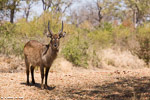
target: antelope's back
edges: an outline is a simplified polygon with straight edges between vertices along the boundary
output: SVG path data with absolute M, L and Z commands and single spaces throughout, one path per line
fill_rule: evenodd
M 24 47 L 24 55 L 26 60 L 27 58 L 28 63 L 33 64 L 31 65 L 36 66 L 40 64 L 41 54 L 43 46 L 43 44 L 37 41 L 33 40 L 32 40 L 28 42 L 27 42 Z

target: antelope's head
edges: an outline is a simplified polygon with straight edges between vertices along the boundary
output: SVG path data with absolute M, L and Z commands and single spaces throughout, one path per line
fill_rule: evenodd
M 66 32 L 63 32 L 63 20 L 62 23 L 62 27 L 60 31 L 61 32 L 56 33 L 58 34 L 53 34 L 53 33 L 50 29 L 50 22 L 48 22 L 48 30 L 49 34 L 48 32 L 47 37 L 51 38 L 50 45 L 51 46 L 53 50 L 58 50 L 59 46 L 59 44 L 60 38 L 64 37 Z

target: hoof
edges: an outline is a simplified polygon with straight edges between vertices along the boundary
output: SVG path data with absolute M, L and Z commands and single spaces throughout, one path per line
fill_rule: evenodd
M 44 85 L 44 88 L 47 89 L 48 89 L 48 85 Z
M 30 85 L 28 81 L 26 84 L 28 87 Z
M 33 86 L 35 83 L 35 81 L 32 81 Z
M 41 87 L 42 91 L 44 89 L 44 85 L 42 83 Z

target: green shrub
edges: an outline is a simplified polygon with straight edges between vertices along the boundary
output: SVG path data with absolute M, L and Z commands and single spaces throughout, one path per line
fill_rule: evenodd
M 91 63 L 93 67 L 97 67 L 100 68 L 101 66 L 101 60 L 96 52 L 96 50 L 91 50 L 94 51 L 90 54 L 92 54 L 90 58 L 91 58 Z
M 97 44 L 101 47 L 106 47 L 110 45 L 112 40 L 112 32 L 105 30 L 101 29 L 97 29 L 93 31 L 92 30 L 89 34 L 88 32 L 88 37 L 91 39 L 94 44 L 96 43 Z
M 66 59 L 74 64 L 74 65 L 79 66 L 87 67 L 88 63 L 87 64 L 88 56 L 87 52 L 88 46 L 88 45 L 87 41 L 83 40 L 84 39 L 79 39 L 79 37 L 74 37 L 70 39 L 66 44 L 62 51 L 63 54 Z
M 149 65 L 150 59 L 150 27 L 149 29 L 150 24 L 146 24 L 146 25 L 143 26 L 145 27 L 140 27 L 138 30 L 137 39 L 139 43 L 139 51 L 138 49 L 137 54 L 139 58 L 144 60 L 147 65 Z
M 22 58 L 23 54 L 23 49 L 24 45 L 23 41 L 21 41 L 22 39 L 18 33 L 16 33 L 16 25 L 14 24 L 8 23 L 3 24 L 0 28 L 1 29 L 0 34 L 0 53 L 8 55 L 12 54 L 17 56 L 21 56 Z
M 139 58 L 144 60 L 147 65 L 149 64 L 150 58 L 150 38 L 146 37 L 142 38 L 139 38 L 139 40 L 138 38 L 140 46 L 140 51 L 139 49 L 137 56 L 138 54 Z M 149 32 L 149 34 L 150 34 L 150 33 Z
M 102 29 L 107 31 L 112 32 L 113 28 L 111 23 L 104 23 L 104 24 L 102 28 Z
M 137 55 L 139 58 L 144 60 L 147 65 L 149 65 L 150 61 L 150 30 L 149 26 L 150 24 L 146 24 L 142 27 L 138 27 L 138 28 L 134 34 L 135 35 L 132 35 L 129 41 L 128 46 L 130 47 L 128 47 L 131 52 L 133 55 Z
M 122 25 L 119 26 L 115 27 L 113 31 L 112 30 L 113 38 L 112 36 L 113 42 L 112 40 L 113 44 L 114 44 L 122 48 L 126 48 L 128 39 L 131 35 L 133 32 L 130 30 L 131 29 Z

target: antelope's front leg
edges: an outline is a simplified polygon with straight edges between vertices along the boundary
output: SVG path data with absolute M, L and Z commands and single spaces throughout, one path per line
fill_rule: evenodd
M 44 79 L 44 66 L 42 65 L 40 66 L 41 76 L 41 89 L 44 89 L 43 81 Z
M 47 89 L 48 88 L 47 84 L 47 80 L 50 67 L 46 67 L 45 80 L 45 88 Z

